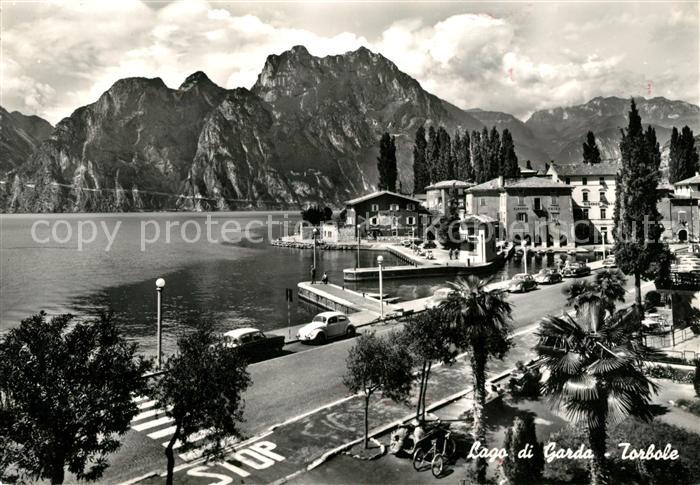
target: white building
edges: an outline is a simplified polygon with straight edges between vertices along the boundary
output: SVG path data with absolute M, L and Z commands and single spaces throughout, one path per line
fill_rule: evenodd
M 590 229 L 589 238 L 590 242 L 602 243 L 604 241 L 612 242 L 612 235 L 615 199 L 616 177 L 619 165 L 615 162 L 603 162 L 595 164 L 576 163 L 569 165 L 552 164 L 547 173 L 554 181 L 562 182 L 572 187 L 573 216 L 575 221 L 588 221 Z
M 454 190 L 456 196 L 458 201 L 458 210 L 460 218 L 464 217 L 465 209 L 465 190 L 474 185 L 473 183 L 457 180 L 444 180 L 430 185 L 426 187 L 426 199 L 425 206 L 432 214 L 446 216 L 449 208 L 449 202 L 450 190 Z
M 675 197 L 692 198 L 700 198 L 700 173 L 696 172 L 695 176 L 689 178 L 675 183 L 674 186 L 674 193 Z

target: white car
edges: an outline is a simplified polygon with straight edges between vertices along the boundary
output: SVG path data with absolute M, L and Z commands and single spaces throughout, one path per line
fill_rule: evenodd
M 447 299 L 449 295 L 453 290 L 452 288 L 444 287 L 442 288 L 438 288 L 430 299 L 427 304 L 427 308 L 434 308 L 438 306 Z
M 316 315 L 311 322 L 301 327 L 297 333 L 297 339 L 304 343 L 312 342 L 318 344 L 324 343 L 330 339 L 354 335 L 356 331 L 354 327 L 346 315 L 340 312 L 328 311 Z

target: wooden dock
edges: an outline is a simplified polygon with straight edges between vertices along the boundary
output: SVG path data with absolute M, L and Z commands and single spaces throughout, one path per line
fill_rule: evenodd
M 470 265 L 440 265 L 434 264 L 418 266 L 408 265 L 394 266 L 390 266 L 382 268 L 382 279 L 388 279 L 410 278 L 421 277 L 454 277 L 462 275 L 477 274 L 488 271 L 494 266 L 493 262 Z M 367 268 L 348 268 L 343 270 L 343 276 L 345 281 L 355 281 L 378 280 L 379 276 L 379 267 L 369 267 Z

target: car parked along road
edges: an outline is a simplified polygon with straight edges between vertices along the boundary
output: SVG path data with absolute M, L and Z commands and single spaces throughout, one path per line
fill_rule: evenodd
M 298 330 L 297 337 L 301 342 L 306 343 L 312 342 L 316 344 L 321 344 L 330 339 L 354 335 L 356 330 L 346 315 L 340 312 L 329 311 L 320 313 L 313 318 L 313 321 L 303 326 Z

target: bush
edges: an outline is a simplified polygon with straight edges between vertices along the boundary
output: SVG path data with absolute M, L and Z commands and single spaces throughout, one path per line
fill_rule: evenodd
M 653 290 L 646 293 L 644 301 L 644 305 L 647 310 L 657 307 L 661 306 L 662 302 L 661 294 L 657 291 Z
M 697 416 L 700 416 L 700 400 L 698 399 L 691 400 L 685 399 L 680 399 L 676 402 L 676 406 L 680 408 Z
M 654 378 L 670 379 L 676 382 L 684 383 L 688 384 L 693 383 L 696 373 L 696 371 L 679 369 L 668 366 L 649 366 L 644 368 L 644 373 L 648 376 Z
M 609 429 L 608 444 L 610 475 L 610 483 L 623 483 L 631 485 L 664 485 L 670 483 L 677 485 L 688 485 L 700 476 L 700 436 L 681 428 L 657 421 L 646 423 L 629 417 L 621 423 Z M 589 483 L 589 475 L 588 462 L 584 460 L 572 460 L 560 459 L 545 464 L 545 477 L 548 483 Z M 657 449 L 662 448 L 668 443 L 679 452 L 680 458 L 676 460 L 622 460 L 620 443 L 630 443 L 630 449 L 645 449 L 653 443 Z M 584 426 L 570 426 L 551 436 L 550 441 L 557 443 L 557 448 L 567 448 L 576 449 L 582 444 L 588 448 L 587 432 Z
M 502 463 L 502 470 L 509 482 L 517 485 L 536 484 L 541 482 L 544 464 L 543 444 L 537 441 L 536 430 L 533 416 L 529 413 L 522 416 L 516 416 L 512 426 L 507 429 L 504 444 L 507 454 Z M 526 448 L 532 450 L 532 457 L 520 457 L 519 453 Z
M 695 374 L 693 380 L 694 387 L 696 395 L 696 396 L 700 397 L 700 359 L 695 360 Z
M 536 399 L 540 397 L 541 391 L 541 373 L 539 369 L 532 367 L 527 367 L 520 361 L 516 363 L 517 371 L 523 376 L 519 378 L 511 378 L 508 383 L 508 390 L 514 400 L 523 399 Z

